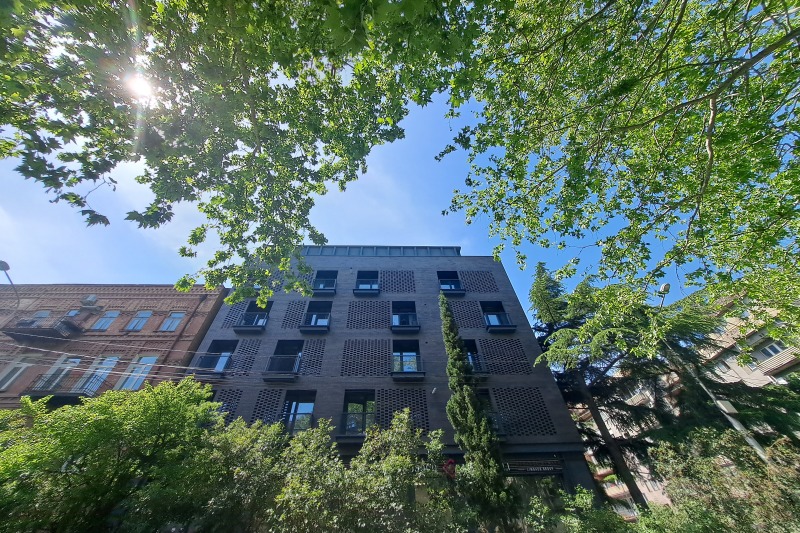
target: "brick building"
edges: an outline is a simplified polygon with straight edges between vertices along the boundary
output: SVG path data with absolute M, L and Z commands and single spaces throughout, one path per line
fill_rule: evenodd
M 338 446 L 344 457 L 354 454 L 363 442 L 364 428 L 375 423 L 386 427 L 394 412 L 409 406 L 416 425 L 425 430 L 444 428 L 448 453 L 459 455 L 444 407 L 450 395 L 445 369 L 446 359 L 437 298 L 442 290 L 447 296 L 476 371 L 481 376 L 480 392 L 501 439 L 507 473 L 529 482 L 534 475 L 568 487 L 593 485 L 583 454 L 583 445 L 547 365 L 533 365 L 540 352 L 524 311 L 501 264 L 490 257 L 461 257 L 459 247 L 307 246 L 302 252 L 314 272 L 310 279 L 314 292 L 312 297 L 277 292 L 263 310 L 253 300 L 222 307 L 191 363 L 197 378 L 213 385 L 216 401 L 222 402 L 230 420 L 241 416 L 246 422 L 282 420 L 290 433 L 305 429 L 321 418 L 333 419 Z
M 51 406 L 77 403 L 80 396 L 92 397 L 110 389 L 137 390 L 146 382 L 153 383 L 182 376 L 185 368 L 225 298 L 223 289 L 210 290 L 197 286 L 187 293 L 180 293 L 169 285 L 17 285 L 16 290 L 7 284 L 0 287 L 0 409 L 17 407 L 21 394 L 39 398 L 52 395 Z

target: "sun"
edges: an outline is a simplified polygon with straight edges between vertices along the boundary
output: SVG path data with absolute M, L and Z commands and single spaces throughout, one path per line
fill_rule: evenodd
M 141 99 L 147 99 L 153 96 L 153 87 L 146 79 L 139 74 L 137 74 L 130 77 L 127 81 L 127 87 L 136 98 Z

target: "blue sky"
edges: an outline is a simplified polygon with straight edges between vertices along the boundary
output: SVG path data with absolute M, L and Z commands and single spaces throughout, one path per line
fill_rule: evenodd
M 0 161 L 3 194 L 0 203 L 0 258 L 11 264 L 10 274 L 15 283 L 174 283 L 182 274 L 195 272 L 213 249 L 203 249 L 197 259 L 182 259 L 176 254 L 191 229 L 202 221 L 191 205 L 178 205 L 173 221 L 160 229 L 142 230 L 124 219 L 126 211 L 145 206 L 151 195 L 147 189 L 133 181 L 137 169 L 131 166 L 117 169 L 115 176 L 119 183 L 116 191 L 100 189 L 91 195 L 92 207 L 111 218 L 111 226 L 87 228 L 76 211 L 65 204 L 51 204 L 39 185 L 23 179 L 14 170 L 14 161 Z M 453 189 L 463 186 L 468 169 L 464 152 L 455 152 L 438 163 L 433 158 L 450 140 L 461 125 L 444 120 L 445 104 L 441 97 L 425 108 L 415 108 L 402 124 L 406 130 L 405 139 L 376 148 L 368 159 L 368 172 L 343 193 L 334 190 L 318 200 L 311 220 L 326 236 L 331 244 L 461 245 L 463 255 L 490 255 L 496 242 L 489 240 L 485 221 L 479 219 L 467 226 L 461 213 L 442 216 L 441 212 L 448 207 Z M 503 253 L 503 262 L 523 305 L 527 307 L 527 295 L 536 261 L 545 261 L 553 270 L 569 259 L 570 254 L 528 246 L 524 250 L 528 256 L 529 271 L 519 271 L 512 252 Z M 681 296 L 682 291 L 673 289 L 673 299 Z

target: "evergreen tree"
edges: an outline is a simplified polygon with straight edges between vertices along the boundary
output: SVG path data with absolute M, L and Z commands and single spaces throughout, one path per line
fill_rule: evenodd
M 456 479 L 457 489 L 476 510 L 478 521 L 485 525 L 496 525 L 507 529 L 519 511 L 519 499 L 515 490 L 507 481 L 502 468 L 502 460 L 497 438 L 493 430 L 491 421 L 477 394 L 474 375 L 446 297 L 440 293 L 439 304 L 445 348 L 448 356 L 447 371 L 449 387 L 452 394 L 446 406 L 447 415 L 455 431 L 455 441 L 464 452 L 465 465 L 460 469 Z

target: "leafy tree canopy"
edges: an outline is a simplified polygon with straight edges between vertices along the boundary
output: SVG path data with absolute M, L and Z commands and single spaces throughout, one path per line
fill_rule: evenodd
M 675 267 L 692 281 L 710 286 L 710 298 L 746 293 L 753 304 L 782 309 L 789 324 L 800 323 L 796 288 L 800 286 L 797 145 L 800 30 L 797 6 L 790 2 L 655 0 L 479 0 L 468 5 L 452 0 L 374 0 L 204 4 L 178 1 L 108 2 L 21 0 L 0 6 L 0 157 L 19 157 L 19 171 L 81 210 L 90 225 L 109 221 L 89 205 L 88 190 L 98 183 L 114 184 L 113 169 L 123 161 L 143 161 L 145 170 L 138 179 L 153 191 L 153 203 L 127 216 L 143 228 L 168 222 L 175 202 L 194 201 L 209 221 L 193 231 L 181 253 L 189 256 L 210 236 L 219 239 L 219 250 L 200 273 L 210 285 L 229 280 L 237 289 L 232 298 L 269 292 L 278 270 L 290 270 L 289 259 L 302 239 L 321 244 L 325 238 L 307 221 L 314 195 L 357 178 L 372 147 L 402 137 L 400 122 L 411 103 L 425 104 L 436 91 L 449 93 L 452 117 L 469 104 L 476 116 L 442 152 L 466 149 L 473 168 L 451 206 L 470 220 L 487 214 L 491 233 L 515 247 L 527 243 L 576 251 L 563 273 L 575 272 L 584 248 L 599 250 L 599 264 L 591 266 L 602 279 L 628 281 L 643 291 Z M 150 84 L 152 96 L 133 96 L 129 83 L 143 78 Z M 298 278 L 287 273 L 282 282 L 295 287 Z
M 800 276 L 798 245 L 800 178 L 797 165 L 800 14 L 794 2 L 655 0 L 531 1 L 500 2 L 474 52 L 475 60 L 456 70 L 451 101 L 454 111 L 472 98 L 482 104 L 475 125 L 465 128 L 445 152 L 461 147 L 467 150 L 473 166 L 465 188 L 453 198 L 452 210 L 465 210 L 468 219 L 488 214 L 492 233 L 516 247 L 525 242 L 574 251 L 566 273 L 574 272 L 585 249 L 599 250 L 600 260 L 590 268 L 603 279 L 624 280 L 646 288 L 675 267 L 691 281 L 711 287 L 710 298 L 746 293 L 753 303 L 777 307 L 800 319 L 796 302 Z

